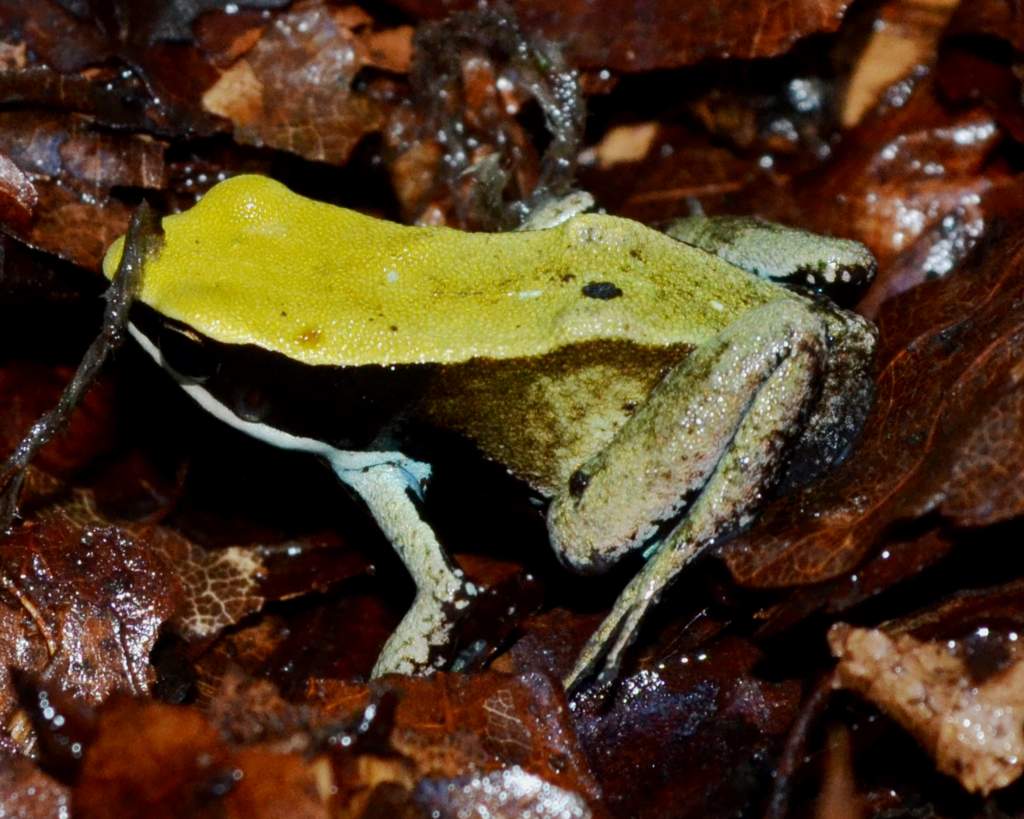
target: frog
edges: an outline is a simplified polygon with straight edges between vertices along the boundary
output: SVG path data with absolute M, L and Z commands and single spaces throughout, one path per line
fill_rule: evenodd
M 874 260 L 863 245 L 748 219 L 685 218 L 660 231 L 626 218 L 590 211 L 591 197 L 532 216 L 521 230 L 492 233 L 396 223 L 308 198 L 263 175 L 239 175 L 216 184 L 190 209 L 163 217 L 163 246 L 144 265 L 142 286 L 128 331 L 198 405 L 224 423 L 272 446 L 316 455 L 363 502 L 417 586 L 412 605 L 380 652 L 371 675 L 427 673 L 443 665 L 458 623 L 478 591 L 451 559 L 421 510 L 433 467 L 405 453 L 401 430 L 413 426 L 457 434 L 526 484 L 543 504 L 549 544 L 563 565 L 581 575 L 602 573 L 637 551 L 646 558 L 562 681 L 571 692 L 590 679 L 613 680 L 649 609 L 693 558 L 752 520 L 774 485 L 810 480 L 843 457 L 855 441 L 872 400 L 873 324 L 816 292 L 829 284 L 871 278 Z M 103 271 L 111 278 L 125 249 L 123 236 L 108 248 Z

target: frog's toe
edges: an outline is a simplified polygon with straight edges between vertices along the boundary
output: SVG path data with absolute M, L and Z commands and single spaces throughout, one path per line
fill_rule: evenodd
M 571 694 L 590 678 L 600 665 L 595 683 L 599 687 L 611 682 L 616 678 L 626 651 L 634 641 L 639 631 L 647 606 L 629 599 L 620 599 L 581 651 L 573 668 L 563 681 L 567 693 Z

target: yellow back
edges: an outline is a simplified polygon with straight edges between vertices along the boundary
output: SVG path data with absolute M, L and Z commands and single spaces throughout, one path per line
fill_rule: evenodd
M 782 288 L 753 278 L 727 263 L 630 220 L 600 215 L 582 215 L 549 230 L 499 234 L 462 232 L 446 228 L 403 226 L 301 197 L 269 178 L 241 175 L 218 184 L 192 210 L 163 219 L 167 239 L 160 255 L 146 266 L 142 300 L 165 315 L 223 343 L 254 344 L 308 364 L 349 365 L 465 361 L 479 356 L 500 359 L 538 355 L 584 340 L 627 339 L 643 345 L 696 344 L 715 334 L 746 309 L 784 296 Z M 585 295 L 586 284 L 611 283 L 622 295 L 603 299 Z M 123 238 L 112 244 L 104 261 L 104 274 L 112 277 L 122 252 Z

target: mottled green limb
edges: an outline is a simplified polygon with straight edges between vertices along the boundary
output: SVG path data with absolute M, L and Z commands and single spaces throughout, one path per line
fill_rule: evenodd
M 665 231 L 668 235 L 713 254 L 754 275 L 778 282 L 827 293 L 861 290 L 873 279 L 878 266 L 871 252 L 861 243 L 847 239 L 829 237 L 751 217 L 718 216 L 714 217 L 695 216 L 674 221 Z
M 453 565 L 432 529 L 420 516 L 412 497 L 408 476 L 414 471 L 397 463 L 384 463 L 377 466 L 361 469 L 335 468 L 338 477 L 356 491 L 364 501 L 384 534 L 392 544 L 415 583 L 417 591 L 413 604 L 380 653 L 372 673 L 374 677 L 389 673 L 413 674 L 430 672 L 443 664 L 444 652 L 450 645 L 454 627 L 476 589 L 463 578 L 462 572 Z

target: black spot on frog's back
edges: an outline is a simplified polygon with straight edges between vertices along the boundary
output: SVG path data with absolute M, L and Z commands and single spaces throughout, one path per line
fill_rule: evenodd
M 616 285 L 612 282 L 603 281 L 605 282 L 589 282 L 582 287 L 581 290 L 584 296 L 597 299 L 604 300 L 614 299 L 623 295 L 623 291 Z

